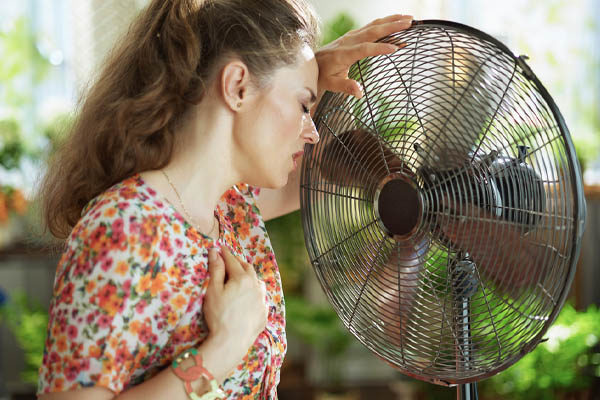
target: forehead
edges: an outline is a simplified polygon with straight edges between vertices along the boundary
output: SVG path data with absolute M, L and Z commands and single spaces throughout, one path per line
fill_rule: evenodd
M 314 53 L 310 47 L 306 45 L 299 50 L 296 63 L 279 68 L 275 71 L 272 82 L 276 84 L 283 84 L 292 88 L 300 87 L 299 88 L 309 87 L 316 93 L 317 89 L 318 73 L 319 73 L 318 66 Z

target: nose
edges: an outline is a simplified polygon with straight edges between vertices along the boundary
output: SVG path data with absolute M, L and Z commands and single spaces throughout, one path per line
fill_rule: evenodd
M 303 117 L 303 128 L 301 136 L 303 140 L 311 144 L 315 144 L 319 142 L 319 135 L 315 125 L 312 119 L 308 114 Z

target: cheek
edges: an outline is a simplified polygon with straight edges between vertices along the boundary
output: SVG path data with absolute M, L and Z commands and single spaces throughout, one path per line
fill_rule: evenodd
M 276 120 L 272 122 L 277 126 L 275 134 L 279 140 L 292 140 L 298 138 L 302 132 L 303 124 L 303 118 L 299 115 L 299 111 L 290 105 L 280 107 L 278 111 L 275 115 Z

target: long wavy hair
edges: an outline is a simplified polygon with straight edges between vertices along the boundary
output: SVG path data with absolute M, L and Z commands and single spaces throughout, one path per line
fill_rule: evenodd
M 313 9 L 305 0 L 154 0 L 133 22 L 128 31 L 109 55 L 96 81 L 81 99 L 73 126 L 65 140 L 50 161 L 39 191 L 44 225 L 56 238 L 65 239 L 81 216 L 82 210 L 89 201 L 116 183 L 139 172 L 161 168 L 167 165 L 172 157 L 178 125 L 191 107 L 199 103 L 221 62 L 232 55 L 245 62 L 258 85 L 264 84 L 275 68 L 294 63 L 300 47 L 306 44 L 315 50 L 318 38 L 318 21 Z

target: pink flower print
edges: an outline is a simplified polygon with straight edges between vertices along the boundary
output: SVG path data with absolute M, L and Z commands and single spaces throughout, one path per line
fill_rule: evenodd
M 69 325 L 67 329 L 67 336 L 72 340 L 76 338 L 78 334 L 78 330 L 76 326 L 72 325 Z
M 146 301 L 144 300 L 142 300 L 138 302 L 135 308 L 136 312 L 136 313 L 141 314 L 143 313 L 145 308 L 147 305 Z
M 141 342 L 146 343 L 147 343 L 151 340 L 152 336 L 152 332 L 150 327 L 148 324 L 144 324 L 140 329 L 138 333 L 138 336 Z
M 167 290 L 163 290 L 160 295 L 160 299 L 162 303 L 167 303 L 171 295 L 171 293 Z
M 113 234 L 113 236 L 115 232 L 119 232 L 117 233 L 123 232 L 124 222 L 122 218 L 117 218 L 112 224 L 111 229 L 112 227 Z
M 98 324 L 99 328 L 103 329 L 108 328 L 111 326 L 112 318 L 107 315 L 104 314 L 100 316 L 98 320 Z
M 107 258 L 102 261 L 101 268 L 104 272 L 108 272 L 111 269 L 113 262 L 112 258 Z

